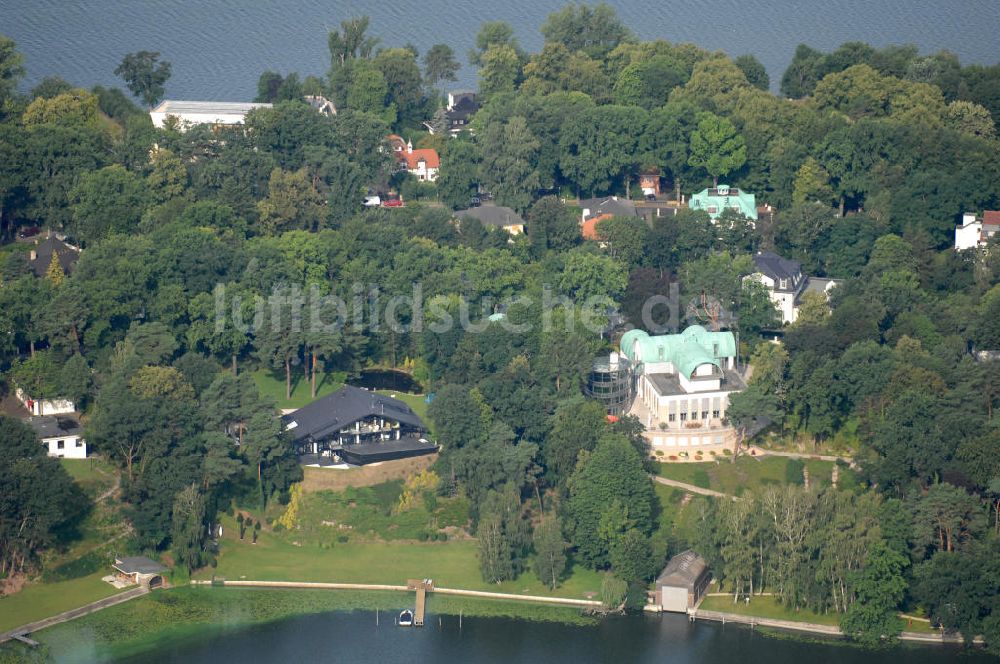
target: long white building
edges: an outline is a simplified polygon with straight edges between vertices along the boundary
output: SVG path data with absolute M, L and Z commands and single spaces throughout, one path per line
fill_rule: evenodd
M 155 127 L 160 128 L 164 127 L 169 117 L 176 118 L 182 131 L 194 125 L 205 124 L 216 126 L 242 124 L 248 112 L 257 108 L 269 108 L 273 105 L 269 103 L 237 102 L 193 101 L 164 100 L 154 109 L 150 111 L 150 116 Z

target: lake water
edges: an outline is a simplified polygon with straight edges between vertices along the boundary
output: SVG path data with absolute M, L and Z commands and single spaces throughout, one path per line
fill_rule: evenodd
M 483 20 L 505 20 L 512 24 L 523 47 L 536 51 L 542 42 L 538 27 L 565 0 L 507 0 L 503 2 L 448 0 L 388 0 L 381 2 L 347 0 L 0 0 L 0 33 L 13 37 L 26 57 L 28 87 L 47 75 L 57 74 L 77 85 L 120 85 L 112 72 L 125 53 L 141 50 L 160 51 L 173 65 L 173 76 L 166 87 L 168 98 L 248 101 L 255 95 L 257 77 L 265 69 L 323 74 L 328 66 L 326 31 L 346 17 L 370 14 L 373 32 L 389 47 L 412 43 L 423 53 L 431 44 L 443 42 L 452 46 L 463 61 Z M 689 41 L 734 55 L 753 53 L 766 65 L 775 86 L 800 41 L 828 50 L 847 40 L 862 40 L 880 46 L 892 43 L 916 43 L 925 53 L 946 48 L 958 54 L 964 63 L 994 64 L 1000 51 L 1000 2 L 996 0 L 700 0 L 609 0 L 623 19 L 642 39 L 664 38 L 673 41 Z M 456 86 L 475 86 L 475 72 L 466 64 Z
M 403 628 L 392 625 L 392 618 L 382 613 L 379 627 L 372 612 L 337 612 L 304 616 L 236 631 L 197 638 L 127 660 L 136 663 L 208 664 L 290 662 L 297 664 L 328 662 L 376 662 L 380 664 L 430 662 L 473 664 L 483 663 L 578 664 L 588 662 L 699 664 L 802 664 L 943 664 L 947 662 L 978 664 L 995 661 L 980 653 L 965 655 L 956 648 L 902 646 L 880 651 L 868 651 L 841 644 L 819 644 L 765 636 L 744 627 L 704 622 L 690 624 L 684 615 L 612 617 L 595 626 L 574 626 L 557 623 L 531 622 L 499 618 L 463 618 L 461 630 L 457 616 L 443 616 L 439 627 L 438 617 L 429 614 L 424 628 Z

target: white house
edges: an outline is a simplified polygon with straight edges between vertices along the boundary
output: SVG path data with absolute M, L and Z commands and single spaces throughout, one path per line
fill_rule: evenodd
M 30 417 L 27 422 L 35 431 L 43 445 L 47 446 L 48 456 L 52 457 L 78 459 L 86 458 L 87 454 L 86 442 L 83 437 L 83 430 L 78 421 L 70 417 L 59 417 L 53 415 Z
M 31 414 L 36 416 L 68 414 L 75 412 L 75 404 L 72 400 L 64 398 L 59 398 L 37 399 L 33 398 L 19 387 L 15 387 L 15 395 L 18 400 Z
M 265 103 L 240 102 L 191 101 L 165 100 L 154 109 L 150 111 L 150 116 L 155 127 L 160 128 L 164 127 L 168 117 L 175 117 L 182 131 L 194 125 L 205 124 L 216 126 L 234 125 L 243 124 L 246 115 L 252 110 L 258 108 L 270 108 L 273 104 Z
M 440 166 L 440 157 L 435 149 L 414 149 L 411 141 L 403 141 L 402 137 L 394 134 L 386 137 L 392 148 L 399 170 L 405 170 L 413 175 L 420 181 L 432 182 L 436 179 Z
M 756 254 L 753 259 L 758 271 L 744 278 L 756 280 L 766 288 L 772 301 L 780 314 L 782 323 L 789 324 L 797 320 L 801 298 L 806 293 L 823 293 L 828 299 L 832 290 L 839 284 L 841 280 L 812 277 L 808 277 L 802 273 L 801 264 L 797 261 L 786 259 L 772 252 L 764 251 Z
M 797 300 L 806 288 L 807 281 L 802 273 L 801 264 L 797 261 L 786 259 L 772 252 L 757 252 L 753 259 L 758 272 L 748 276 L 764 285 L 780 314 L 783 323 L 793 323 L 797 317 Z
M 707 449 L 733 449 L 736 439 L 734 428 L 725 421 L 730 395 L 745 388 L 745 382 L 735 366 L 736 342 L 732 332 L 711 332 L 695 324 L 679 334 L 652 336 L 641 330 L 631 330 L 623 335 L 620 344 L 621 352 L 630 362 L 636 375 L 636 397 L 630 412 L 646 426 L 645 435 L 654 451 L 678 452 L 690 448 Z
M 972 213 L 963 213 L 962 224 L 955 229 L 955 250 L 960 251 L 985 246 L 989 241 L 1000 229 L 1000 211 L 986 211 L 981 219 Z

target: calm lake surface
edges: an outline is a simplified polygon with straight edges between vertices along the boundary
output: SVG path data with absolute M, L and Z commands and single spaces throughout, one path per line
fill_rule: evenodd
M 562 6 L 565 0 L 384 0 L 380 2 L 341 0 L 0 0 L 0 33 L 13 37 L 26 57 L 28 87 L 45 76 L 58 74 L 75 85 L 121 85 L 112 72 L 125 53 L 141 50 L 160 51 L 173 65 L 173 76 L 166 86 L 168 98 L 247 101 L 255 95 L 257 78 L 265 69 L 323 74 L 328 66 L 326 31 L 346 17 L 370 14 L 373 32 L 388 46 L 416 45 L 422 54 L 435 42 L 451 44 L 462 62 L 484 20 L 505 20 L 513 26 L 522 46 L 535 51 L 542 44 L 538 28 L 548 14 Z M 849 40 L 863 40 L 879 46 L 895 43 L 916 43 L 924 53 L 949 48 L 965 63 L 994 64 L 1000 57 L 1000 2 L 996 0 L 700 0 L 609 0 L 627 25 L 642 38 L 692 42 L 735 55 L 754 53 L 768 68 L 774 88 L 800 41 L 827 50 Z M 475 72 L 466 64 L 456 86 L 475 86 Z
M 596 626 L 585 627 L 497 618 L 465 618 L 460 631 L 457 616 L 443 616 L 440 628 L 437 616 L 429 615 L 425 628 L 401 628 L 393 625 L 391 615 L 381 613 L 381 625 L 376 627 L 375 614 L 364 612 L 337 612 L 310 615 L 223 634 L 211 634 L 127 660 L 134 663 L 157 662 L 192 664 L 217 664 L 255 662 L 289 662 L 300 664 L 327 662 L 376 662 L 380 663 L 449 662 L 468 664 L 500 662 L 542 664 L 594 662 L 642 663 L 646 662 L 738 664 L 943 664 L 948 661 L 975 664 L 997 661 L 982 654 L 965 654 L 954 648 L 903 646 L 882 651 L 867 651 L 843 645 L 828 645 L 764 636 L 742 627 L 704 622 L 690 624 L 685 616 L 636 616 L 608 619 Z

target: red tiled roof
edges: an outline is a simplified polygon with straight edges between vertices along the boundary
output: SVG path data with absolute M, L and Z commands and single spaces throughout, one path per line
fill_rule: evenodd
M 613 217 L 615 215 L 609 214 L 602 214 L 583 221 L 581 229 L 582 237 L 587 240 L 599 241 L 601 238 L 597 230 L 597 224 L 602 221 Z
M 985 211 L 983 215 L 983 222 L 984 226 L 1000 226 L 1000 211 Z
M 418 163 L 422 160 L 426 163 L 426 167 L 436 169 L 440 167 L 440 162 L 438 153 L 433 149 L 414 149 L 411 153 L 405 150 L 398 154 L 401 158 L 406 160 L 408 169 L 412 170 L 418 168 Z

